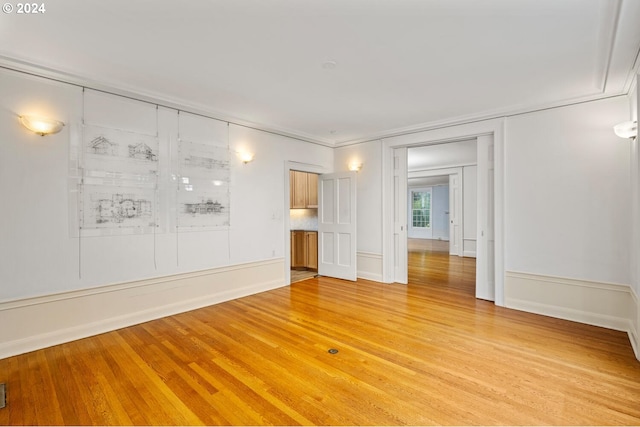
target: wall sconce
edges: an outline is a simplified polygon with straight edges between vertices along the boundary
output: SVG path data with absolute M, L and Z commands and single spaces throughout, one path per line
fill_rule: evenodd
M 31 116 L 20 116 L 20 120 L 23 126 L 33 132 L 42 136 L 49 134 L 53 134 L 57 133 L 61 131 L 65 124 L 62 122 L 57 120 L 37 117 Z
M 627 121 L 614 126 L 614 131 L 616 135 L 622 138 L 633 138 L 637 137 L 637 121 Z
M 360 171 L 362 167 L 362 163 L 356 162 L 351 162 L 348 167 L 350 171 L 360 172 L 358 171 Z
M 254 155 L 253 153 L 245 152 L 240 152 L 239 154 L 241 161 L 245 164 L 246 164 L 254 160 Z

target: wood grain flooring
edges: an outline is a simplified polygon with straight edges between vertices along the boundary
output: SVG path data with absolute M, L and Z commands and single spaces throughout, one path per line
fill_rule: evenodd
M 327 278 L 308 279 L 283 288 L 14 357 L 0 360 L 0 382 L 7 382 L 8 406 L 0 411 L 0 425 L 490 425 L 640 425 L 640 366 L 624 333 L 496 307 L 491 303 L 473 298 L 468 259 L 441 261 L 439 271 L 416 267 L 430 260 L 413 252 L 410 285 L 388 285 L 362 280 L 350 282 Z

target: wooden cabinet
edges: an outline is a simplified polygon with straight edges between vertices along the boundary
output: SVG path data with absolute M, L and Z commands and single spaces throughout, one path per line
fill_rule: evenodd
M 291 268 L 306 268 L 306 246 L 305 231 L 291 231 Z
M 316 270 L 317 272 L 318 266 L 318 236 L 317 232 L 313 231 L 314 232 L 305 231 L 305 240 L 307 256 L 306 259 L 306 267 L 309 269 Z
M 318 175 L 299 171 L 290 171 L 290 208 L 295 209 L 314 208 L 318 208 L 318 197 L 317 193 Z
M 307 177 L 305 172 L 294 171 L 290 171 L 290 208 L 294 209 L 303 208 L 307 208 Z
M 296 269 L 302 269 L 317 270 L 318 264 L 318 256 L 317 235 L 316 231 L 297 231 L 291 231 L 291 268 Z
M 318 208 L 318 175 L 316 174 L 307 173 L 307 208 Z

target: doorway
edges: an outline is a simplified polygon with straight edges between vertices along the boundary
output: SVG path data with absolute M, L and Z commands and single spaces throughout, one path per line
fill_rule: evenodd
M 289 170 L 289 194 L 290 252 L 290 277 L 291 283 L 302 281 L 316 276 L 318 271 L 318 174 L 297 170 Z
M 504 195 L 503 188 L 504 152 L 503 143 L 502 120 L 494 120 L 449 128 L 437 129 L 407 136 L 399 137 L 386 143 L 383 150 L 383 170 L 384 176 L 383 197 L 390 201 L 385 207 L 384 221 L 383 252 L 384 261 L 383 274 L 385 281 L 403 283 L 407 283 L 408 278 L 407 243 L 407 186 L 408 173 L 407 148 L 429 145 L 442 145 L 473 138 L 477 141 L 477 193 L 478 207 L 477 211 L 476 272 L 476 297 L 492 301 L 499 305 L 504 305 L 504 250 L 502 242 L 503 230 L 502 217 Z
M 285 284 L 290 284 L 292 280 L 292 268 L 300 267 L 319 275 L 355 281 L 357 276 L 356 235 L 357 226 L 356 211 L 356 172 L 347 172 L 327 173 L 322 167 L 290 161 L 285 163 L 285 200 L 284 207 L 287 215 L 284 215 L 285 235 L 285 247 L 284 270 Z M 313 192 L 308 190 L 310 185 L 317 190 L 311 200 L 301 204 L 294 200 L 296 188 L 303 188 L 303 185 L 296 182 L 296 175 L 304 176 L 307 197 Z M 309 209 L 317 211 L 303 217 L 304 226 L 300 227 L 291 214 L 295 205 L 297 209 Z M 302 267 L 298 264 L 303 259 Z
M 407 178 L 408 196 L 407 271 L 408 283 L 413 285 L 455 288 L 471 296 L 475 296 L 475 251 L 469 251 L 475 243 L 475 212 L 477 208 L 475 199 L 476 167 L 476 144 L 474 140 L 441 147 L 432 146 L 409 148 L 407 156 L 408 169 L 412 166 Z M 458 167 L 421 170 L 426 167 L 441 165 L 433 160 L 439 154 L 441 159 L 446 157 L 447 165 Z M 431 158 L 430 162 L 425 162 L 424 158 Z

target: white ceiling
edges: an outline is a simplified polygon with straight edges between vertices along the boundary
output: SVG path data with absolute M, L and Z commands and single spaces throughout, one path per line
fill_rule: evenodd
M 637 63 L 640 44 L 640 1 L 630 0 L 192 0 L 58 0 L 45 2 L 46 13 L 37 15 L 0 14 L 0 66 L 31 71 L 76 83 L 128 94 L 173 106 L 179 105 L 200 113 L 330 145 L 361 141 L 439 125 L 523 111 L 628 92 Z M 335 68 L 322 67 L 328 61 L 335 61 Z

